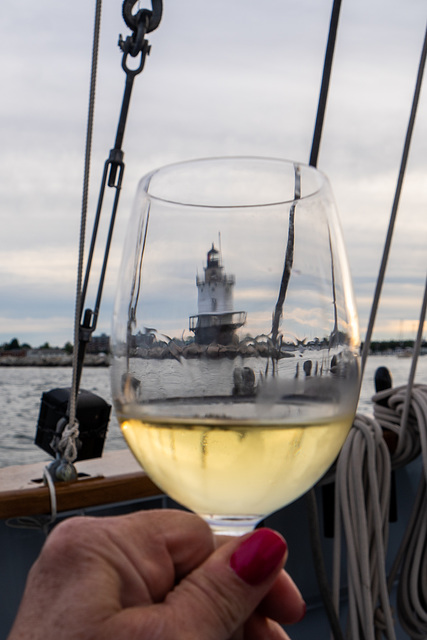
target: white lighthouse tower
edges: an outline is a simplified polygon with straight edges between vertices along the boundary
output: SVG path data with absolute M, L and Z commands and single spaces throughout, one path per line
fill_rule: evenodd
M 196 342 L 202 344 L 216 343 L 221 344 L 228 344 L 232 341 L 235 330 L 246 322 L 246 311 L 233 311 L 233 290 L 235 282 L 234 275 L 228 275 L 224 273 L 224 269 L 220 262 L 219 252 L 213 245 L 207 254 L 207 264 L 204 268 L 204 278 L 196 277 L 196 282 L 198 290 L 198 314 L 190 317 L 189 327 L 195 334 Z

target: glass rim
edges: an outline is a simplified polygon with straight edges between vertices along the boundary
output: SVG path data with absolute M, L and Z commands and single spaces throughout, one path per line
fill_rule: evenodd
M 305 163 L 284 158 L 264 156 L 238 155 L 233 155 L 229 156 L 209 156 L 184 160 L 163 165 L 145 174 L 139 181 L 139 186 L 152 201 L 162 202 L 179 207 L 207 209 L 238 209 L 263 208 L 284 205 L 290 205 L 295 202 L 304 202 L 319 195 L 328 183 L 328 179 L 324 172 L 314 166 Z M 288 198 L 265 202 L 256 202 L 248 204 L 207 204 L 191 202 L 186 202 L 182 200 L 164 197 L 150 193 L 150 185 L 154 177 L 168 171 L 192 165 L 202 165 L 205 163 L 234 162 L 232 161 L 274 163 L 278 165 L 289 166 L 313 173 L 319 177 L 320 181 L 319 185 L 308 193 L 299 197 Z

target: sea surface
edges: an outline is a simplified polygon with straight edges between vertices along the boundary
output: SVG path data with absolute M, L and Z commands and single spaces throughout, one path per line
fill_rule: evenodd
M 51 457 L 34 444 L 42 393 L 58 387 L 71 387 L 72 368 L 68 367 L 0 367 L 0 467 L 44 461 L 50 461 Z M 387 366 L 393 377 L 393 386 L 399 386 L 406 383 L 412 362 L 412 358 L 399 358 L 393 355 L 371 356 L 367 362 L 358 411 L 367 415 L 372 415 L 372 407 L 370 399 L 374 392 L 374 377 L 376 369 L 380 366 Z M 110 373 L 108 368 L 84 368 L 81 384 L 81 388 L 91 391 L 112 404 L 110 388 Z M 113 409 L 104 451 L 122 449 L 126 447 Z M 427 384 L 427 356 L 420 356 L 417 365 L 416 382 Z

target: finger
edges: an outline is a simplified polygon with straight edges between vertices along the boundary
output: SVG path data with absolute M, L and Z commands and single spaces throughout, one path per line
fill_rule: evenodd
M 187 512 L 176 510 L 154 510 L 134 513 L 124 517 L 103 519 L 103 527 L 108 530 L 109 536 L 116 548 L 112 554 L 108 547 L 104 552 L 108 561 L 114 563 L 117 573 L 122 577 L 123 606 L 131 606 L 145 603 L 162 602 L 165 596 L 182 578 L 203 563 L 214 549 L 214 539 L 209 526 L 199 517 Z M 135 578 L 143 583 L 143 590 L 136 588 Z
M 179 620 L 178 629 L 183 633 L 171 637 L 177 638 L 198 637 L 215 640 L 227 640 L 247 621 L 259 604 L 271 589 L 282 568 L 287 552 L 286 543 L 280 535 L 268 529 L 258 529 L 253 533 L 220 546 L 201 566 L 187 577 L 167 598 L 165 603 L 173 612 L 173 619 Z M 298 593 L 298 598 L 292 603 L 297 612 L 292 612 L 294 617 L 300 617 L 305 605 Z M 281 593 L 286 592 L 287 579 L 280 589 Z
M 195 515 L 183 511 L 161 510 L 135 512 L 126 516 L 103 518 L 92 518 L 86 517 L 69 519 L 57 526 L 49 536 L 38 563 L 59 580 L 63 575 L 68 576 L 64 584 L 69 585 L 71 577 L 77 576 L 83 587 L 94 576 L 103 573 L 105 585 L 116 591 L 121 605 L 125 607 L 162 601 L 166 595 L 184 575 L 198 566 L 209 556 L 213 549 L 213 536 L 207 524 Z M 101 607 L 102 593 L 97 592 Z
M 249 619 L 256 608 L 271 588 L 284 563 L 287 551 L 286 543 L 280 535 L 268 529 L 260 529 L 239 539 L 235 539 L 221 546 L 209 556 L 206 561 L 181 581 L 166 597 L 164 602 L 146 607 L 134 607 L 124 610 L 106 625 L 103 635 L 104 640 L 123 638 L 150 638 L 150 640 L 182 640 L 190 638 L 203 638 L 203 640 L 228 640 L 236 638 L 236 633 Z M 270 640 L 268 636 L 262 640 Z
M 305 616 L 306 610 L 305 602 L 301 607 L 303 600 L 301 593 L 288 573 L 281 571 L 272 587 L 257 609 L 257 612 L 263 616 L 274 620 L 281 624 L 293 624 L 298 622 Z
M 244 627 L 242 626 L 233 633 L 229 640 L 245 640 L 244 629 Z
M 245 625 L 243 640 L 290 640 L 288 635 L 278 623 L 263 616 L 258 615 L 255 613 L 248 621 Z
M 300 591 L 288 573 L 282 570 L 269 592 L 262 601 L 257 609 L 262 618 L 270 618 L 282 624 L 293 624 L 298 622 L 304 617 L 306 610 L 305 603 L 301 610 L 300 603 L 303 599 Z M 218 548 L 232 539 L 231 536 L 215 535 L 215 546 Z

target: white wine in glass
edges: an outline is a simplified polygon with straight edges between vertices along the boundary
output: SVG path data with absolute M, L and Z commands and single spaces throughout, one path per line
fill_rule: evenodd
M 297 499 L 321 478 L 337 457 L 352 424 L 359 391 L 359 345 L 358 324 L 348 265 L 333 197 L 326 177 L 315 168 L 279 159 L 232 157 L 197 160 L 171 165 L 148 174 L 139 183 L 128 230 L 115 305 L 112 340 L 112 390 L 116 411 L 126 442 L 147 473 L 165 493 L 206 520 L 215 532 L 239 535 L 251 530 L 267 515 Z

